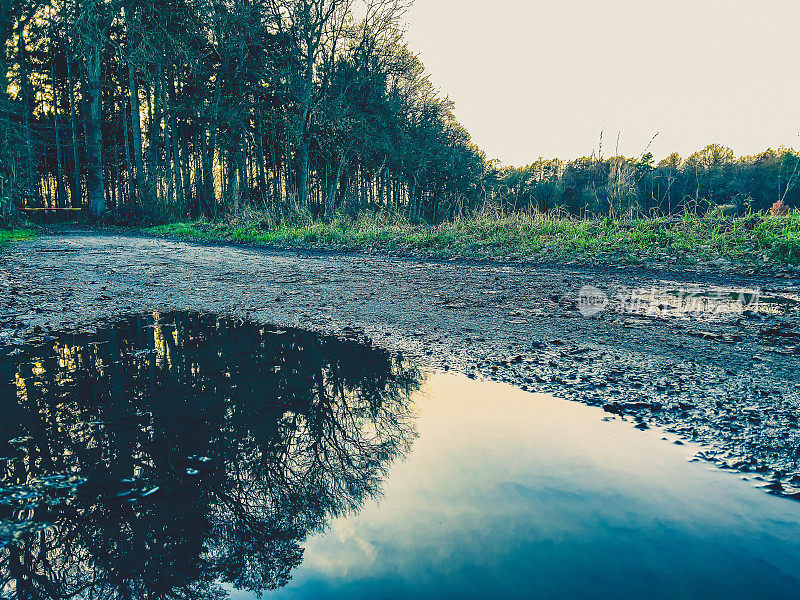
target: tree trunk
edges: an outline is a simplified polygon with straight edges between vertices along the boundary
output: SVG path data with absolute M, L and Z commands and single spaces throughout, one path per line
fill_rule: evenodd
M 304 91 L 301 104 L 302 108 L 300 114 L 301 122 L 298 155 L 298 175 L 297 180 L 298 204 L 301 209 L 308 209 L 308 188 L 310 141 L 310 128 L 312 115 L 311 104 L 313 93 L 314 71 L 314 54 L 311 46 L 309 45 L 304 84 Z
M 146 155 L 143 149 L 143 160 L 147 161 L 145 170 L 146 178 L 146 184 L 151 191 L 158 193 L 153 183 L 154 175 L 154 150 L 153 146 L 154 136 L 153 129 L 155 126 L 154 110 L 155 93 L 151 85 L 151 79 L 148 78 L 144 89 L 146 105 L 147 132 L 146 135 L 147 146 Z
M 190 217 L 195 220 L 200 216 L 202 209 L 201 201 L 204 195 L 205 177 L 205 163 L 204 156 L 206 149 L 205 130 L 201 127 L 196 127 L 193 141 L 195 150 L 194 155 L 194 188 L 193 201 L 191 207 Z
M 189 126 L 186 120 L 179 121 L 180 140 L 180 169 L 182 176 L 182 186 L 185 202 L 190 202 L 194 203 L 191 182 L 191 157 L 189 151 Z M 184 206 L 185 211 L 189 206 Z
M 203 157 L 204 165 L 204 201 L 207 210 L 212 206 L 216 206 L 217 202 L 216 188 L 214 177 L 214 165 L 216 154 L 217 123 L 221 98 L 221 91 L 223 80 L 223 70 L 221 66 L 216 78 L 212 103 L 211 119 L 208 128 L 208 135 L 204 134 L 204 144 L 206 139 L 208 140 L 206 150 Z
M 338 162 L 337 169 L 334 177 L 330 184 L 328 192 L 325 213 L 326 217 L 331 217 L 335 210 L 336 204 L 336 200 L 344 164 L 344 157 L 340 155 Z
M 86 146 L 87 168 L 87 200 L 91 214 L 96 216 L 104 212 L 106 208 L 104 194 L 104 181 L 102 155 L 103 136 L 102 131 L 102 83 L 101 79 L 102 65 L 101 41 L 94 39 L 87 49 L 86 59 L 87 79 L 86 101 L 87 105 L 86 127 L 87 133 Z
M 51 79 L 53 91 L 53 107 L 54 129 L 56 156 L 58 176 L 57 189 L 58 206 L 62 208 L 66 206 L 66 192 L 64 186 L 64 170 L 63 165 L 60 132 L 59 114 L 58 109 L 59 101 L 55 76 L 55 71 L 53 63 L 51 61 Z
M 308 187 L 309 165 L 309 141 L 305 132 L 301 136 L 298 152 L 298 169 L 297 184 L 298 204 L 301 209 L 306 209 L 308 206 Z
M 131 31 L 129 26 L 126 21 L 126 28 L 128 36 L 128 54 L 127 58 L 128 66 L 128 79 L 131 115 L 131 132 L 133 144 L 135 175 L 135 188 L 131 193 L 132 198 L 138 198 L 138 196 L 144 188 L 144 172 L 141 127 L 140 105 L 134 65 L 131 60 L 131 52 L 130 41 Z
M 21 33 L 18 39 L 18 45 L 20 65 L 20 91 L 23 107 L 23 133 L 25 141 L 25 167 L 26 195 L 38 200 L 38 185 L 34 163 L 34 143 L 30 121 L 34 107 L 34 94 L 28 73 L 27 58 L 27 41 Z
M 164 85 L 167 86 L 168 96 L 166 100 L 168 104 L 168 114 L 169 142 L 171 144 L 172 168 L 172 177 L 174 181 L 175 191 L 175 200 L 181 213 L 185 208 L 185 199 L 182 180 L 180 170 L 180 161 L 178 131 L 178 121 L 176 113 L 176 96 L 175 89 L 174 72 L 170 69 L 169 77 L 166 77 L 166 70 Z
M 234 215 L 238 212 L 239 196 L 240 192 L 239 187 L 239 180 L 237 174 L 237 160 L 235 155 L 233 156 L 228 156 L 227 165 L 227 170 L 228 192 L 229 203 L 232 207 Z
M 276 144 L 273 143 L 270 148 L 270 152 L 272 167 L 272 205 L 274 206 L 281 202 L 281 177 L 282 165 L 279 152 L 276 148 Z
M 240 200 L 247 197 L 249 190 L 249 185 L 247 163 L 247 144 L 246 125 L 242 123 L 238 136 L 238 142 L 235 147 L 233 159 L 235 163 L 235 176 L 237 183 L 237 193 L 234 198 L 234 213 L 238 212 Z
M 80 162 L 77 133 L 77 123 L 75 105 L 73 98 L 73 85 L 71 64 L 72 60 L 72 55 L 68 52 L 66 57 L 66 61 L 69 105 L 72 147 L 72 154 L 73 182 L 71 202 L 73 208 L 79 208 L 81 201 L 81 191 Z
M 257 160 L 258 184 L 259 188 L 258 192 L 258 196 L 261 200 L 262 206 L 266 208 L 266 202 L 268 191 L 266 157 L 264 143 L 264 135 L 260 119 L 257 128 L 258 145 L 257 148 L 258 153 Z
M 0 4 L 0 125 L 4 134 L 0 138 L 0 167 L 7 157 L 6 145 L 8 138 L 8 133 L 10 122 L 10 117 L 8 109 L 9 103 L 9 99 L 7 95 L 8 83 L 8 64 L 5 50 L 7 42 L 11 35 L 11 23 L 10 2 L 3 0 Z
M 15 162 L 12 158 L 8 147 L 11 135 L 11 118 L 10 109 L 11 103 L 7 93 L 9 83 L 8 76 L 8 64 L 6 52 L 6 43 L 10 39 L 12 32 L 11 2 L 4 0 L 0 0 L 0 172 L 5 171 L 9 174 L 8 179 L 0 177 L 0 196 L 16 199 L 18 189 Z M 8 203 L 4 209 L 1 205 L 0 219 L 10 218 L 13 210 L 13 203 Z
M 158 166 L 160 150 L 160 139 L 162 131 L 162 115 L 163 109 L 162 105 L 161 82 L 161 77 L 155 77 L 155 81 L 152 87 L 152 96 L 149 101 L 150 111 L 150 123 L 148 129 L 149 142 L 148 145 L 148 165 L 147 172 L 149 187 L 156 190 L 158 195 L 161 189 L 160 174 L 160 170 Z
M 127 176 L 128 188 L 128 203 L 130 207 L 133 207 L 136 190 L 136 185 L 134 179 L 134 168 L 131 163 L 130 146 L 130 139 L 128 125 L 128 119 L 124 99 L 122 103 L 123 105 L 122 116 L 125 161 L 125 168 Z
M 0 48 L 5 49 L 7 41 L 10 39 L 12 31 L 12 22 L 10 9 L 12 3 L 4 0 L 3 2 L 0 2 Z M 8 84 L 7 73 L 8 75 L 8 67 L 6 54 L 4 51 L 0 53 L 0 88 L 0 96 L 5 103 Z

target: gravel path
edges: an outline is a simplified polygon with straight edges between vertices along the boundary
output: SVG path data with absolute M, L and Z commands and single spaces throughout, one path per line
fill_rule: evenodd
M 127 313 L 177 309 L 216 312 L 265 322 L 372 339 L 373 344 L 418 357 L 432 367 L 460 370 L 472 377 L 490 378 L 606 408 L 610 418 L 626 418 L 636 427 L 663 426 L 676 438 L 704 443 L 702 458 L 746 472 L 783 495 L 800 497 L 800 283 L 794 270 L 760 276 L 723 265 L 714 272 L 684 271 L 674 268 L 623 268 L 479 263 L 285 251 L 170 241 L 114 232 L 67 230 L 0 249 L 0 349 L 56 328 L 83 327 Z M 610 297 L 606 309 L 589 319 L 581 313 L 579 290 L 591 285 Z M 719 289 L 760 291 L 761 304 L 752 305 L 753 296 L 720 296 Z M 745 313 L 738 310 L 740 300 L 749 304 Z

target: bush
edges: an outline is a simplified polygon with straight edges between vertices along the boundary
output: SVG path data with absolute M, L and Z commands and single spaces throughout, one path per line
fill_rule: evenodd
M 170 215 L 164 214 L 157 205 L 143 205 L 128 206 L 126 205 L 114 211 L 110 211 L 100 216 L 98 219 L 101 223 L 126 226 L 152 226 L 166 223 L 170 221 Z
M 790 211 L 789 208 L 782 199 L 773 204 L 770 212 L 773 217 L 783 217 L 788 215 Z

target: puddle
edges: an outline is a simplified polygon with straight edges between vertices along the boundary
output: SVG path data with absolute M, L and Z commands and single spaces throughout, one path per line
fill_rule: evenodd
M 757 314 L 774 316 L 800 313 L 800 295 L 792 293 L 779 293 L 753 289 L 678 284 L 662 281 L 662 285 L 649 288 L 618 288 L 606 294 L 600 290 L 607 304 L 607 309 L 615 313 L 656 317 L 701 320 L 722 320 Z
M 280 330 L 202 314 L 158 314 L 127 319 L 92 334 L 61 333 L 18 351 L 6 349 L 0 359 L 2 405 L 0 423 L 0 596 L 27 598 L 120 598 L 213 597 L 220 581 L 256 591 L 284 585 L 302 559 L 302 543 L 335 516 L 351 513 L 378 494 L 390 463 L 408 452 L 416 435 L 410 395 L 420 386 L 421 373 L 402 359 L 360 343 L 293 330 Z
M 128 318 L 90 333 L 57 333 L 22 349 L 0 348 L 0 596 L 15 598 L 257 598 L 262 591 L 269 598 L 599 598 L 794 597 L 800 580 L 800 504 L 769 496 L 726 473 L 686 459 L 692 448 L 664 443 L 656 431 L 639 432 L 622 422 L 605 422 L 603 410 L 452 375 L 424 373 L 413 364 L 360 341 L 273 328 L 202 314 L 172 313 Z

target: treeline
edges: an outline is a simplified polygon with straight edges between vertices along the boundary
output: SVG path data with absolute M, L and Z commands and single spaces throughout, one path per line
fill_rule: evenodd
M 437 93 L 416 56 L 405 46 L 402 30 L 403 0 L 2 0 L 0 6 L 1 82 L 7 93 L 0 93 L 0 201 L 7 207 L 85 207 L 97 216 L 111 211 L 134 218 L 212 217 L 237 212 L 243 204 L 280 213 L 303 211 L 318 217 L 344 210 L 383 207 L 406 213 L 410 218 L 437 220 L 476 204 L 485 168 L 485 159 L 453 116 L 452 104 Z
M 717 144 L 712 144 L 684 159 L 674 153 L 656 164 L 649 152 L 636 159 L 617 156 L 608 158 L 588 157 L 570 161 L 541 159 L 523 168 L 492 169 L 486 176 L 486 186 L 492 199 L 506 208 L 547 212 L 558 210 L 577 215 L 614 215 L 658 213 L 670 214 L 688 211 L 704 212 L 719 206 L 728 214 L 740 214 L 750 211 L 765 211 L 781 200 L 790 207 L 800 208 L 800 153 L 791 149 L 768 150 L 754 156 L 736 157 L 731 149 Z
M 246 205 L 279 216 L 299 213 L 317 217 L 384 209 L 416 221 L 439 221 L 492 204 L 512 210 L 564 211 L 576 215 L 622 215 L 632 213 L 702 211 L 721 205 L 730 213 L 765 210 L 780 200 L 793 207 L 800 207 L 800 156 L 790 148 L 737 159 L 730 149 L 714 144 L 684 159 L 674 154 L 657 164 L 649 152 L 638 158 L 592 156 L 569 161 L 541 159 L 523 168 L 498 168 L 488 162 L 453 115 L 453 103 L 437 94 L 418 58 L 406 47 L 401 26 L 407 0 L 0 0 L 0 87 L 0 193 L 0 223 L 8 221 L 16 207 L 79 208 L 133 222 L 232 215 Z

